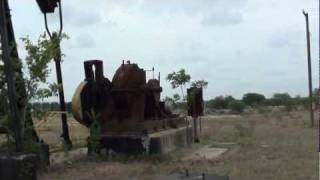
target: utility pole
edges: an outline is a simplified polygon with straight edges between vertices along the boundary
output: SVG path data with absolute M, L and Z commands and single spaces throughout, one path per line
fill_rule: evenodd
M 319 22 L 319 41 L 318 39 L 319 43 L 319 59 L 317 60 L 319 60 L 318 64 L 319 62 L 318 67 L 319 65 L 318 69 L 319 67 L 318 72 L 319 73 L 318 76 L 319 80 L 318 93 L 317 91 L 318 95 L 318 100 L 317 98 L 318 102 L 317 101 L 318 105 L 318 131 L 319 129 L 318 134 L 319 143 L 318 146 L 318 150 L 320 153 L 320 0 L 319 1 L 319 18 L 318 16 L 319 20 L 318 18 Z
M 10 118 L 13 122 L 15 139 L 16 151 L 18 152 L 22 152 L 23 150 L 22 137 L 22 121 L 19 114 L 18 102 L 18 98 L 17 95 L 14 75 L 13 70 L 12 58 L 10 58 L 10 48 L 8 35 L 7 24 L 8 22 L 6 16 L 7 18 L 7 13 L 9 13 L 5 7 L 5 0 L 0 0 L 0 31 L 1 39 L 2 57 L 1 57 L 4 63 L 4 70 L 7 83 L 8 90 L 8 94 L 10 113 Z
M 314 124 L 314 117 L 313 106 L 312 89 L 312 77 L 311 60 L 311 50 L 310 39 L 309 22 L 309 17 L 307 12 L 303 11 L 304 17 L 305 15 L 306 23 L 306 27 L 307 45 L 307 49 L 308 67 L 308 73 L 309 91 L 309 101 L 310 115 L 311 125 L 313 128 Z

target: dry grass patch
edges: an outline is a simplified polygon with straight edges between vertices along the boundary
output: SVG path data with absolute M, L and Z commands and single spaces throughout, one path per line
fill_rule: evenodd
M 233 179 L 244 177 L 257 180 L 264 179 L 273 180 L 318 179 L 318 173 L 317 132 L 317 128 L 309 128 L 308 112 L 272 112 L 261 114 L 248 114 L 240 116 L 208 116 L 203 118 L 203 129 L 201 143 L 185 149 L 174 152 L 168 155 L 160 156 L 123 157 L 112 159 L 85 159 L 74 162 L 70 166 L 63 165 L 49 169 L 49 172 L 42 175 L 41 179 L 77 179 L 80 177 L 89 177 L 86 179 L 151 179 L 156 175 L 183 172 L 187 169 L 192 173 L 197 172 L 214 173 L 220 175 L 228 175 Z M 226 142 L 233 142 L 237 144 L 229 146 L 230 150 L 219 158 L 206 160 L 192 161 L 181 161 L 182 158 L 196 149 L 204 145 L 210 145 L 217 146 Z

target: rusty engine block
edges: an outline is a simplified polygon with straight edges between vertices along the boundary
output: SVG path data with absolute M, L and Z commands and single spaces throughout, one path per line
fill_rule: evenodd
M 165 108 L 164 103 L 160 99 L 160 94 L 162 90 L 159 79 L 151 79 L 146 82 L 146 71 L 138 67 L 138 65 L 129 62 L 125 63 L 123 62 L 116 72 L 111 81 L 103 75 L 103 62 L 100 60 L 92 60 L 84 62 L 85 75 L 85 79 L 78 87 L 73 97 L 72 104 L 72 109 L 75 119 L 82 124 L 89 127 L 93 121 L 90 115 L 91 110 L 96 111 L 101 127 L 102 135 L 138 135 L 151 133 L 171 128 L 175 128 L 185 124 L 185 120 L 177 115 L 173 114 Z

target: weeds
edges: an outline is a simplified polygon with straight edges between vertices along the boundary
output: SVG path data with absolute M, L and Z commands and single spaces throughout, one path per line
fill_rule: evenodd
M 236 141 L 239 145 L 243 146 L 247 146 L 255 144 L 254 143 L 254 137 L 253 139 L 254 128 L 252 127 L 247 127 L 240 124 L 237 124 L 235 127 L 235 131 Z
M 209 144 L 214 145 L 212 144 L 227 143 L 235 143 L 242 146 L 246 146 L 253 145 L 255 141 L 253 135 L 254 137 L 254 128 L 252 125 L 248 124 L 249 125 L 243 125 L 238 123 L 236 124 L 235 122 L 235 125 L 231 125 L 225 126 L 221 128 L 216 132 L 203 134 L 201 137 L 201 143 L 206 145 Z
M 99 119 L 99 115 L 96 114 L 92 108 L 90 115 L 88 112 L 88 114 L 91 120 L 92 118 L 92 124 L 90 126 L 90 135 L 88 139 L 88 153 L 89 155 L 93 155 L 99 151 L 100 142 L 101 128 L 100 123 L 98 119 Z
M 259 106 L 257 109 L 258 113 L 266 116 L 271 112 L 272 112 L 272 109 L 270 107 L 264 106 Z
M 92 174 L 91 178 L 102 179 L 144 179 L 159 174 L 164 174 L 180 172 L 184 172 L 185 169 L 189 169 L 190 173 L 199 172 L 203 172 L 214 173 L 220 175 L 229 175 L 231 179 L 279 179 L 283 180 L 308 179 L 318 179 L 318 156 L 317 147 L 315 141 L 315 128 L 304 127 L 303 124 L 308 122 L 308 111 L 292 112 L 294 116 L 283 111 L 284 112 L 271 112 L 266 116 L 257 113 L 239 116 L 231 118 L 229 116 L 209 117 L 203 118 L 203 130 L 201 138 L 201 144 L 194 145 L 192 148 L 181 150 L 165 155 L 154 155 L 148 156 L 144 155 L 130 156 L 117 155 L 110 159 L 102 159 L 99 157 L 94 157 L 89 162 L 88 159 L 73 163 L 72 167 L 66 171 L 63 167 L 60 171 L 52 171 L 46 174 L 47 179 L 75 179 L 79 177 L 86 177 L 89 168 Z M 220 147 L 221 144 L 228 145 L 223 147 L 232 149 L 217 159 L 193 161 L 181 161 L 180 159 L 189 152 L 193 152 L 193 150 L 204 145 L 212 145 L 212 147 Z M 288 124 L 286 128 L 282 128 L 281 124 Z M 234 142 L 232 143 L 222 143 L 224 142 Z

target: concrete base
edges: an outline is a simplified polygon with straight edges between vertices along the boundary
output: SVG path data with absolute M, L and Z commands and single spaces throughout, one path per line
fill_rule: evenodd
M 36 180 L 37 178 L 37 172 L 39 165 L 40 161 L 38 156 L 34 154 L 23 154 L 21 155 L 0 155 L 0 179 L 3 180 Z
M 164 130 L 159 132 L 143 135 L 103 135 L 101 139 L 101 149 L 106 149 L 107 151 L 111 150 L 116 153 L 133 154 L 145 154 L 143 153 L 152 154 L 158 154 L 167 153 L 171 151 L 181 147 L 185 147 L 193 143 L 193 130 L 191 126 L 189 127 L 182 127 L 174 129 Z
M 208 146 L 205 146 L 192 153 L 187 155 L 187 156 L 182 159 L 182 160 L 189 161 L 208 160 L 210 160 L 215 159 L 219 157 L 229 149 L 225 148 L 216 148 Z
M 192 144 L 194 142 L 193 129 L 192 127 L 180 127 L 182 128 L 172 129 L 155 133 L 149 135 L 150 141 L 150 147 L 149 152 L 152 153 L 167 153 L 178 148 L 185 147 Z
M 169 175 L 160 175 L 155 177 L 154 180 L 229 180 L 229 177 L 227 176 L 221 176 L 210 174 L 191 174 L 187 176 L 188 175 L 182 174 L 171 174 Z

